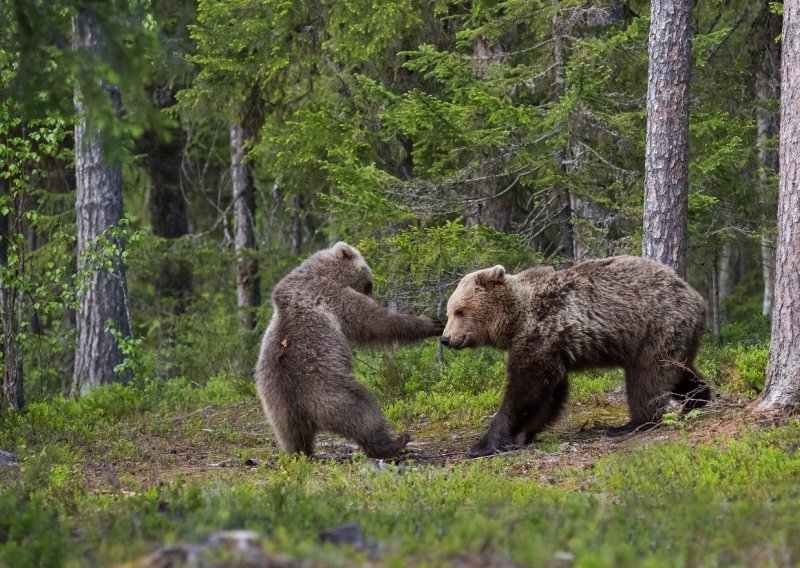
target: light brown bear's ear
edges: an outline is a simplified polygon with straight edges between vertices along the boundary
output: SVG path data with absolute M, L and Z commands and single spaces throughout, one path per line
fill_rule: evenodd
M 343 241 L 339 241 L 332 247 L 332 251 L 334 255 L 334 257 L 340 260 L 348 260 L 354 258 L 356 253 L 354 249 L 349 245 Z
M 506 279 L 506 273 L 505 268 L 501 265 L 497 265 L 492 268 L 483 270 L 477 273 L 476 278 L 477 283 L 484 286 L 494 284 L 503 284 Z

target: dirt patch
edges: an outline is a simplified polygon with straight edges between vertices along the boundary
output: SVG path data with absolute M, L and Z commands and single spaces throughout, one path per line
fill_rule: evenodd
M 258 471 L 270 467 L 278 460 L 279 450 L 256 400 L 234 405 L 210 406 L 175 417 L 143 417 L 130 425 L 124 451 L 120 452 L 118 443 L 86 450 L 82 458 L 88 490 L 101 492 L 171 483 L 178 479 L 197 482 L 222 471 L 229 478 L 264 475 Z M 624 395 L 615 393 L 602 399 L 569 405 L 561 419 L 529 447 L 513 449 L 500 455 L 524 454 L 530 456 L 517 464 L 519 475 L 550 483 L 562 483 L 566 472 L 588 468 L 604 456 L 648 444 L 680 439 L 692 444 L 709 444 L 739 436 L 745 430 L 770 426 L 782 420 L 755 413 L 752 407 L 723 398 L 717 398 L 696 417 L 643 432 L 615 438 L 608 438 L 600 425 L 619 425 L 627 418 Z M 468 460 L 464 455 L 484 428 L 421 423 L 410 428 L 413 438 L 404 455 L 393 463 L 447 467 Z M 355 444 L 334 436 L 320 435 L 317 444 L 316 460 L 351 461 L 359 449 Z M 377 462 L 372 466 L 380 468 L 382 463 Z

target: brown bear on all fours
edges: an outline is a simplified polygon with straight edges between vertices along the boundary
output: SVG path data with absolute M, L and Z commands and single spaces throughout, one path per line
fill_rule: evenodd
M 589 367 L 624 367 L 630 421 L 622 427 L 608 429 L 611 436 L 648 428 L 660 421 L 670 396 L 683 402 L 684 410 L 703 406 L 710 398 L 710 389 L 693 364 L 706 321 L 705 300 L 670 268 L 654 261 L 629 255 L 583 262 L 571 268 L 557 271 L 548 267 L 535 268 L 511 276 L 500 265 L 464 276 L 447 304 L 448 319 L 441 342 L 451 348 L 490 346 L 508 351 L 507 382 L 502 403 L 488 430 L 469 451 L 471 456 L 486 455 L 509 446 L 525 444 L 556 419 L 568 394 L 567 372 Z
M 380 410 L 366 389 L 353 378 L 350 342 L 363 345 L 382 345 L 412 342 L 442 334 L 443 323 L 430 317 L 398 314 L 376 303 L 372 296 L 372 272 L 358 250 L 341 241 L 330 248 L 317 252 L 277 283 L 272 292 L 273 316 L 264 336 L 255 370 L 256 386 L 267 416 L 281 447 L 288 452 L 302 452 L 310 456 L 313 452 L 314 438 L 317 431 L 329 431 L 355 440 L 371 458 L 390 458 L 400 453 L 409 440 L 408 434 L 393 437 Z

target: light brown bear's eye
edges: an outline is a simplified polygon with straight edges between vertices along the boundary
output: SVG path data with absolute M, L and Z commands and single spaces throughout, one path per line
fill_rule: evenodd
M 454 313 L 455 316 L 463 316 L 464 314 L 464 313 L 463 309 L 456 309 Z

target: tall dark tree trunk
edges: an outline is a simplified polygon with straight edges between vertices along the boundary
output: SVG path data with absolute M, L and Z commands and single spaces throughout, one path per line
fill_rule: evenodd
M 756 102 L 756 143 L 758 151 L 758 164 L 759 198 L 762 216 L 761 245 L 761 256 L 763 283 L 763 292 L 762 315 L 771 315 L 774 287 L 774 273 L 776 198 L 772 177 L 777 171 L 779 159 L 770 142 L 778 134 L 778 114 L 773 102 L 777 99 L 780 80 L 780 42 L 776 41 L 781 31 L 782 17 L 772 12 L 770 3 L 765 2 L 753 26 L 757 33 L 752 44 L 752 67 L 755 79 L 754 87 Z
M 569 188 L 562 183 L 555 186 L 556 202 L 558 213 L 555 218 L 559 231 L 559 237 L 557 254 L 567 259 L 575 259 L 575 254 L 572 201 Z M 561 17 L 557 14 L 552 17 L 552 24 L 555 82 L 555 93 L 557 101 L 564 95 L 566 87 L 565 81 L 566 73 L 566 56 Z M 568 141 L 566 146 L 556 152 L 557 167 L 566 177 L 567 171 L 565 163 L 570 150 Z M 560 124 L 557 128 L 566 129 L 567 124 Z M 553 5 L 557 4 L 556 0 L 552 0 Z
M 651 11 L 647 105 L 647 123 L 645 169 L 643 256 L 654 259 L 672 267 L 680 275 L 685 277 L 687 262 L 688 154 L 688 124 L 691 35 L 690 20 L 690 0 L 652 0 Z
M 19 289 L 0 279 L 0 315 L 2 315 L 2 347 L 3 370 L 3 407 L 10 409 L 19 409 L 24 406 L 22 348 L 19 339 L 22 315 L 21 310 Z M 9 221 L 9 214 L 0 214 L 0 267 L 15 271 L 14 267 L 9 267 L 8 246 L 11 231 L 11 225 Z M 10 182 L 7 178 L 2 180 L 3 194 L 10 195 Z
M 165 139 L 152 132 L 145 138 L 148 168 L 151 184 L 149 207 L 153 234 L 168 240 L 176 239 L 188 235 L 190 230 L 186 203 L 181 188 L 181 168 L 185 136 L 180 128 L 170 131 L 171 139 Z M 166 301 L 173 313 L 182 313 L 185 308 L 186 299 L 192 288 L 192 268 L 189 262 L 173 255 L 162 260 L 159 275 L 155 284 L 156 298 L 159 303 Z M 167 108 L 175 103 L 173 88 L 156 88 L 154 99 L 158 108 Z
M 782 41 L 780 141 L 780 173 L 775 266 L 775 279 L 771 334 L 770 356 L 766 372 L 766 386 L 760 408 L 767 409 L 792 405 L 800 403 L 800 223 L 797 216 L 800 211 L 800 3 L 794 1 L 784 3 Z
M 774 283 L 774 233 L 769 228 L 774 222 L 774 196 L 770 196 L 770 177 L 777 167 L 777 156 L 769 146 L 769 140 L 774 134 L 774 121 L 773 116 L 769 109 L 769 101 L 775 98 L 775 93 L 770 84 L 770 79 L 763 70 L 758 70 L 756 76 L 756 86 L 755 90 L 757 103 L 756 118 L 756 140 L 758 149 L 760 202 L 765 217 L 760 239 L 761 247 L 762 268 L 764 295 L 762 306 L 762 315 L 770 315 L 772 310 Z
M 470 202 L 471 210 L 465 221 L 468 226 L 481 225 L 488 226 L 500 232 L 509 233 L 512 229 L 512 208 L 508 198 L 498 197 L 503 188 L 503 177 L 493 175 L 491 168 L 484 168 L 476 172 L 477 176 L 485 179 L 472 183 L 470 189 Z M 506 54 L 506 44 L 512 44 L 514 40 L 511 36 L 491 39 L 478 35 L 473 45 L 473 63 L 472 67 L 476 77 L 484 80 L 489 70 L 490 65 L 503 62 Z
M 130 328 L 125 271 L 119 254 L 111 254 L 111 270 L 101 266 L 93 266 L 89 256 L 99 248 L 97 237 L 105 237 L 120 253 L 124 244 L 109 233 L 109 229 L 118 224 L 123 217 L 122 202 L 122 171 L 120 163 L 110 163 L 104 154 L 100 130 L 94 121 L 80 92 L 76 87 L 74 102 L 78 120 L 75 127 L 75 158 L 77 189 L 76 213 L 77 219 L 78 273 L 87 277 L 78 292 L 78 307 L 76 315 L 77 341 L 72 389 L 73 393 L 82 393 L 104 383 L 127 380 L 129 375 L 115 373 L 115 367 L 123 362 L 123 356 L 117 341 L 112 334 L 111 327 L 124 338 L 130 336 Z M 103 31 L 93 13 L 81 7 L 72 21 L 74 51 L 84 51 L 96 58 L 102 57 Z M 120 92 L 115 86 L 103 85 L 117 114 L 120 108 Z M 108 249 L 101 254 L 110 254 Z
M 249 164 L 244 161 L 247 136 L 245 127 L 239 122 L 231 127 L 230 134 L 231 168 L 233 191 L 235 235 L 234 241 L 237 260 L 237 300 L 240 324 L 244 329 L 251 330 L 256 326 L 255 311 L 260 303 L 258 264 L 254 255 L 255 249 L 255 195 L 252 171 Z

